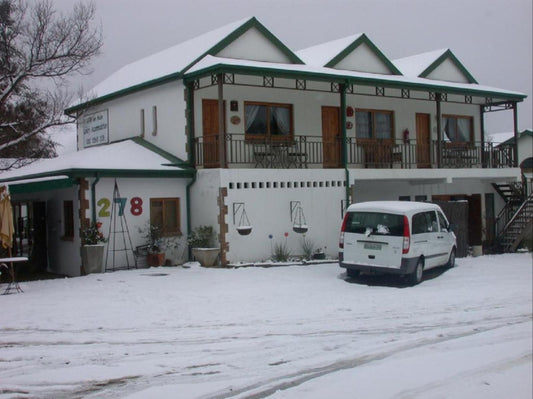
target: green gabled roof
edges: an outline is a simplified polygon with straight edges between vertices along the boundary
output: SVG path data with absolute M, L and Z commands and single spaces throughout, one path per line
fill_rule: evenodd
M 398 69 L 384 54 L 367 36 L 363 33 L 355 40 L 342 51 L 323 66 L 333 68 L 361 45 L 366 44 L 372 51 L 389 69 L 393 75 L 403 75 Z
M 255 28 L 294 64 L 303 64 L 302 60 L 254 17 L 236 22 L 186 41 L 157 53 L 127 65 L 107 78 L 93 89 L 95 97 L 90 100 L 70 107 L 65 110 L 66 115 L 84 108 L 145 89 L 180 79 L 187 70 L 207 55 L 215 55 L 231 44 L 248 31 Z M 150 67 L 154 69 L 153 65 L 158 65 L 162 70 L 151 73 L 146 70 Z M 123 82 L 130 82 L 117 87 L 114 82 Z
M 420 73 L 419 77 L 425 78 L 439 67 L 445 60 L 449 59 L 461 72 L 465 76 L 469 83 L 473 83 L 478 84 L 476 80 L 453 53 L 451 50 L 447 49 L 443 54 L 434 61 Z

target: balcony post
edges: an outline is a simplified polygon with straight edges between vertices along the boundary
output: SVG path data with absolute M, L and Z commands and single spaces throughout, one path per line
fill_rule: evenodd
M 347 166 L 347 142 L 346 119 L 346 84 L 342 83 L 339 84 L 340 100 L 340 108 L 341 140 L 341 162 L 343 167 L 346 168 Z
M 189 162 L 192 167 L 196 166 L 196 153 L 197 147 L 195 141 L 194 116 L 194 82 L 190 82 L 187 84 L 186 95 L 186 103 L 187 115 L 186 124 L 188 144 L 188 156 Z
M 339 84 L 340 98 L 340 108 L 341 116 L 340 114 L 341 132 L 341 159 L 342 165 L 345 171 L 345 194 L 346 206 L 350 206 L 350 182 L 348 166 L 347 147 L 347 138 L 346 115 L 346 83 Z
M 224 125 L 225 127 L 224 118 L 224 106 L 223 93 L 224 73 L 217 74 L 218 98 L 218 127 L 219 133 L 218 140 L 219 162 L 219 167 L 224 168 L 226 164 L 225 153 L 225 138 Z
M 513 114 L 513 124 L 514 136 L 513 153 L 514 151 L 512 162 L 512 166 L 514 167 L 518 167 L 518 121 L 517 106 L 517 102 L 513 102 L 512 104 Z
M 437 167 L 439 168 L 441 167 L 442 151 L 442 134 L 441 125 L 442 121 L 441 106 L 441 94 L 436 92 L 435 97 L 436 104 L 437 130 Z
M 484 123 L 484 105 L 480 105 L 480 127 L 481 133 L 480 131 L 481 143 L 481 163 L 482 163 L 481 167 L 484 168 L 491 167 L 491 165 L 487 164 L 487 159 L 485 151 L 485 135 L 484 128 L 485 130 Z

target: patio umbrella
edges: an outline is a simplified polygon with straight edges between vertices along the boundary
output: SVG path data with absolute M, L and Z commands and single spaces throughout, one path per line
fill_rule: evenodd
M 0 241 L 3 248 L 9 248 L 9 252 L 11 252 L 13 237 L 14 229 L 12 208 L 11 203 L 9 192 L 7 186 L 0 186 Z

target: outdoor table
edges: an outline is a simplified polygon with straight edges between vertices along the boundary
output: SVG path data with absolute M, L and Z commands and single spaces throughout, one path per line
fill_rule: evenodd
M 0 258 L 0 269 L 4 268 L 9 271 L 10 280 L 7 286 L 2 295 L 5 295 L 11 293 L 11 290 L 15 290 L 17 292 L 23 292 L 15 278 L 15 273 L 13 263 L 19 262 L 23 262 L 28 261 L 28 257 L 10 257 L 8 258 Z

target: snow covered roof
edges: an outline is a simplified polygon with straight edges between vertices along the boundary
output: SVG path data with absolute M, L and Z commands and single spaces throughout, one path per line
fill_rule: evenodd
M 439 209 L 438 205 L 430 203 L 426 203 L 409 201 L 370 201 L 366 202 L 363 202 L 350 205 L 348 211 L 358 210 L 365 211 L 380 209 L 380 210 L 397 213 L 417 211 L 427 209 L 429 208 L 434 209 Z
M 161 151 L 156 152 L 151 146 L 143 140 L 136 138 L 106 145 L 91 147 L 80 151 L 68 153 L 56 158 L 42 159 L 24 167 L 0 174 L 0 182 L 14 182 L 18 180 L 40 179 L 52 176 L 65 177 L 93 176 L 97 175 L 102 176 L 158 176 L 162 177 L 171 176 L 177 177 L 182 176 L 189 176 L 193 173 L 192 169 L 185 166 L 183 162 Z
M 397 87 L 426 90 L 442 90 L 452 93 L 499 97 L 500 96 L 521 100 L 526 96 L 522 93 L 505 90 L 483 85 L 432 80 L 423 78 L 393 75 L 381 75 L 372 73 L 342 70 L 308 65 L 294 64 L 281 64 L 216 57 L 207 55 L 184 74 L 184 79 L 194 79 L 200 76 L 224 71 L 230 73 L 246 72 L 260 74 L 279 74 L 283 76 L 304 78 L 308 76 L 315 79 L 345 81 L 356 83 L 385 85 L 393 87 Z
M 197 59 L 218 43 L 225 37 L 248 21 L 248 19 L 244 19 L 229 24 L 156 53 L 124 66 L 92 89 L 90 94 L 100 97 L 134 86 L 158 79 L 181 72 Z
M 316 66 L 326 66 L 330 61 L 363 35 L 364 34 L 360 33 L 324 43 L 303 49 L 297 51 L 296 53 L 306 64 Z
M 495 133 L 489 136 L 489 140 L 491 140 L 494 144 L 501 145 L 506 145 L 514 143 L 515 139 L 514 136 L 514 132 L 503 132 L 499 133 Z M 519 143 L 521 139 L 527 137 L 533 137 L 533 131 L 527 129 L 518 133 Z
M 457 83 L 478 83 L 453 54 L 450 50 L 446 49 L 400 59 L 392 62 L 375 46 L 365 34 L 357 34 L 305 49 L 294 53 L 256 19 L 252 17 L 229 24 L 127 65 L 96 86 L 87 96 L 71 106 L 65 113 L 72 113 L 88 105 L 101 102 L 155 85 L 182 78 L 198 71 L 206 65 L 206 61 L 214 58 L 230 60 L 223 64 L 249 68 L 253 62 L 262 63 L 268 69 L 293 73 L 300 71 L 312 78 L 311 74 L 318 73 L 323 80 L 344 76 L 348 78 L 373 78 L 398 87 L 406 83 L 419 85 L 419 89 L 444 88 L 457 89 L 457 93 L 464 94 L 493 96 L 510 95 L 513 100 L 523 100 L 524 94 L 476 85 L 453 86 Z M 260 54 L 264 48 L 256 48 L 245 40 L 240 40 L 249 32 L 254 30 L 287 61 L 280 62 L 250 57 L 249 53 Z M 461 79 L 440 79 L 445 69 Z M 227 55 L 237 48 L 239 56 Z M 365 57 L 368 64 L 360 63 Z M 302 57 L 308 65 L 303 65 Z M 466 89 L 471 92 L 459 92 Z
M 401 75 L 401 73 L 396 67 L 370 39 L 364 33 L 360 33 L 304 49 L 297 52 L 297 55 L 305 61 L 309 65 L 335 68 L 378 73 L 385 71 L 390 74 Z M 356 52 L 364 47 L 368 48 L 368 52 L 361 54 Z
M 186 41 L 126 65 L 90 90 L 86 98 L 97 99 L 152 84 L 178 78 L 192 65 L 207 54 L 215 55 L 228 46 L 250 29 L 256 29 L 292 62 L 303 63 L 298 57 L 254 17 L 250 17 L 229 24 Z M 79 99 L 67 112 L 84 103 L 86 99 Z
M 475 79 L 453 53 L 450 49 L 441 49 L 393 60 L 393 62 L 405 76 L 414 77 L 428 77 L 429 74 L 441 65 L 442 65 L 445 60 L 450 60 L 460 71 L 470 83 L 478 83 Z

